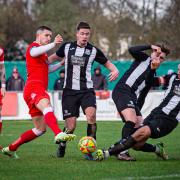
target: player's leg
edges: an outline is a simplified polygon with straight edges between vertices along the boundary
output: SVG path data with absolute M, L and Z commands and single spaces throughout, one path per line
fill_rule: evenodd
M 68 134 L 72 134 L 74 131 L 76 127 L 76 117 L 69 117 L 71 118 L 67 118 L 65 121 L 65 125 L 64 132 Z M 59 158 L 63 158 L 65 156 L 65 152 L 67 144 L 66 141 L 61 141 L 58 146 L 57 153 L 57 157 Z
M 87 120 L 88 125 L 87 126 L 87 136 L 90 136 L 94 138 L 95 140 L 96 138 L 97 125 L 96 122 L 96 108 L 92 107 L 89 107 L 85 109 L 85 112 Z
M 127 108 L 123 110 L 120 113 L 121 117 L 122 117 L 125 124 L 124 125 L 122 129 L 122 139 L 125 139 L 131 135 L 134 131 L 135 126 L 137 122 L 137 118 L 135 109 L 133 108 Z M 117 157 L 118 160 L 129 161 L 136 161 L 136 159 L 129 154 L 128 150 L 126 150 L 121 152 L 120 151 L 120 155 L 119 153 Z
M 1 114 L 2 106 L 0 104 L 0 135 L 2 133 L 2 129 L 3 125 Z
M 121 140 L 119 143 L 116 143 L 107 150 L 106 151 L 98 150 L 96 155 L 98 160 L 102 160 L 108 158 L 110 156 L 119 154 L 119 153 L 132 147 L 138 142 L 140 142 L 144 141 L 150 137 L 151 133 L 151 131 L 149 127 L 148 126 L 144 126 L 140 128 L 134 133 L 126 139 Z
M 113 91 L 112 96 L 113 100 L 120 115 L 124 123 L 122 130 L 121 138 L 124 139 L 126 138 L 134 132 L 134 128 L 137 121 L 137 118 L 135 108 L 135 98 L 129 90 L 130 89 L 124 88 L 118 88 L 116 87 Z M 135 158 L 130 156 L 128 152 L 129 151 L 125 151 L 120 153 L 122 154 L 118 156 L 119 161 L 120 160 L 131 161 L 135 160 Z
M 76 120 L 79 115 L 79 110 L 80 106 L 78 102 L 79 97 L 77 96 L 79 95 L 70 95 L 72 94 L 64 90 L 62 97 L 62 103 L 63 119 L 65 119 L 65 123 L 64 132 L 67 132 L 65 133 L 69 134 L 73 133 L 76 127 Z M 63 158 L 65 156 L 65 152 L 67 145 L 68 144 L 64 141 L 61 141 L 59 145 L 58 146 L 57 153 L 57 157 L 59 158 Z
M 22 134 L 21 134 L 19 138 L 9 145 L 9 146 L 2 149 L 3 154 L 7 155 L 13 158 L 15 158 L 17 159 L 18 157 L 16 153 L 17 150 L 22 144 L 27 143 L 35 139 L 43 134 L 46 130 L 45 124 L 43 118 L 43 116 L 34 116 L 36 117 L 32 117 L 32 120 L 34 124 L 34 128 L 26 131 Z
M 81 100 L 81 106 L 83 111 L 86 116 L 87 122 L 87 136 L 90 136 L 94 138 L 95 140 L 96 138 L 97 125 L 96 122 L 96 100 L 95 93 L 93 92 L 88 92 L 83 94 L 82 93 Z
M 86 116 L 87 122 L 87 136 L 91 136 L 92 137 L 96 140 L 96 133 L 97 129 L 96 118 L 96 100 L 95 93 L 93 92 L 87 92 L 83 94 L 82 93 L 81 102 L 81 106 L 83 111 Z M 90 160 L 94 160 L 94 159 L 91 153 L 85 155 L 85 159 Z
M 69 134 L 68 136 L 65 132 L 64 134 L 61 129 L 60 129 L 58 125 L 57 120 L 54 114 L 53 109 L 50 104 L 49 98 L 43 98 L 41 99 L 40 99 L 36 105 L 36 106 L 43 114 L 44 115 L 44 119 L 48 127 L 54 132 L 55 138 L 55 143 L 60 143 L 61 140 L 68 141 L 73 140 L 75 136 L 76 135 Z

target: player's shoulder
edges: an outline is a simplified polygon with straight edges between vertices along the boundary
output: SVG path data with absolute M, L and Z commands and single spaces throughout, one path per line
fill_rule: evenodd
M 34 41 L 35 42 L 33 42 L 29 44 L 29 48 L 33 47 L 37 46 L 36 47 L 40 46 L 40 44 Z

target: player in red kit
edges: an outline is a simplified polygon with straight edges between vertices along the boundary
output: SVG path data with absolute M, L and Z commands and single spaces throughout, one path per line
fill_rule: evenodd
M 27 79 L 26 84 L 24 88 L 24 99 L 27 104 L 29 108 L 29 113 L 31 116 L 34 124 L 34 128 L 25 132 L 15 141 L 8 146 L 2 149 L 2 153 L 9 156 L 14 158 L 18 158 L 16 151 L 20 145 L 29 142 L 45 133 L 47 126 L 52 130 L 55 136 L 54 141 L 58 144 L 61 140 L 69 141 L 73 140 L 76 136 L 72 134 L 67 134 L 63 132 L 58 126 L 57 121 L 50 103 L 50 97 L 46 91 L 48 86 L 48 70 L 49 72 L 47 60 L 48 56 L 47 56 L 46 52 L 55 47 L 56 44 L 60 44 L 63 40 L 61 36 L 59 35 L 56 36 L 53 43 L 50 43 L 52 35 L 52 30 L 48 27 L 42 26 L 37 29 L 36 34 L 36 41 L 29 45 L 26 54 Z
M 6 85 L 5 81 L 6 81 L 5 77 L 5 73 L 4 58 L 4 52 L 3 48 L 0 47 L 0 89 L 1 87 L 0 96 L 0 135 L 2 131 L 2 121 L 1 117 L 2 105 L 2 98 L 4 97 L 5 93 L 5 89 Z

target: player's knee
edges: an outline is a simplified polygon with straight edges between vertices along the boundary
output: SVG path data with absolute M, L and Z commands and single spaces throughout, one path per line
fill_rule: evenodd
M 144 126 L 140 128 L 132 135 L 135 140 L 137 141 L 141 141 L 148 138 L 149 136 L 149 131 L 148 127 Z
M 94 114 L 88 114 L 86 115 L 88 123 L 92 123 L 91 124 L 96 122 L 96 115 Z
M 46 131 L 46 128 L 39 129 L 35 128 L 33 128 L 32 131 L 33 131 L 35 135 L 39 136 L 43 135 Z
M 143 135 L 145 139 L 149 138 L 151 134 L 151 128 L 150 130 L 149 126 L 144 126 L 143 129 Z

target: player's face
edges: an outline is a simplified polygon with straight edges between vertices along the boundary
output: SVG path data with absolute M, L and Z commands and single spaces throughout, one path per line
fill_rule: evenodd
M 39 40 L 41 45 L 45 45 L 50 43 L 51 41 L 52 36 L 52 32 L 48 30 L 44 30 L 44 32 L 43 30 L 41 34 L 39 34 Z
M 155 68 L 156 70 L 160 65 L 161 63 L 165 61 L 166 54 L 164 52 L 158 53 L 156 51 L 152 53 L 151 52 L 151 57 L 153 65 Z
M 77 31 L 76 35 L 77 39 L 77 43 L 78 45 L 84 47 L 82 46 L 86 46 L 88 41 L 89 41 L 90 35 L 90 29 L 79 29 L 81 30 Z
M 180 63 L 178 66 L 178 77 L 180 80 Z

